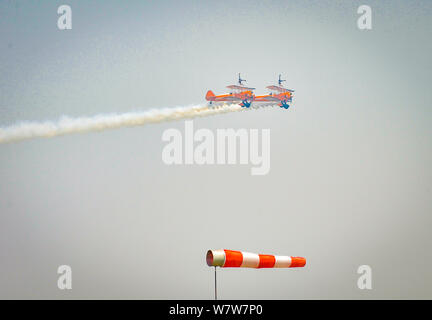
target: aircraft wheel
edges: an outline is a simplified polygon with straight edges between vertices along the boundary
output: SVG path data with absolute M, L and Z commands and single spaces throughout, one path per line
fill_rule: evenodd
M 249 108 L 251 104 L 251 102 L 249 102 L 246 100 L 245 99 L 242 103 L 242 107 L 243 106 L 247 108 Z

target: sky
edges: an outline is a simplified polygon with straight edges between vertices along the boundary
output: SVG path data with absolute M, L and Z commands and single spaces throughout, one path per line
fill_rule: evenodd
M 239 71 L 259 95 L 282 74 L 287 86 L 295 90 L 293 106 L 288 110 L 274 108 L 194 119 L 194 128 L 221 129 L 271 129 L 271 170 L 266 176 L 250 176 L 250 165 L 167 165 L 162 161 L 163 131 L 174 128 L 184 132 L 185 121 L 180 121 L 0 145 L 0 298 L 50 299 L 213 299 L 213 271 L 205 262 L 206 250 L 218 248 L 306 257 L 306 268 L 273 270 L 218 269 L 218 294 L 221 299 L 432 299 L 431 215 L 432 203 L 432 93 L 430 86 L 432 46 L 431 1 L 67 1 L 37 1 L 1 0 L 0 11 L 0 127 L 24 121 L 56 120 L 64 115 L 76 117 L 205 103 L 205 94 L 210 88 L 217 94 L 225 92 L 225 86 L 235 82 Z M 72 7 L 72 30 L 57 29 L 57 8 L 64 3 Z M 372 8 L 372 30 L 357 29 L 357 8 L 364 3 Z M 73 290 L 59 290 L 57 268 L 61 265 L 72 266 Z M 368 264 L 372 270 L 372 290 L 359 290 L 357 267 Z

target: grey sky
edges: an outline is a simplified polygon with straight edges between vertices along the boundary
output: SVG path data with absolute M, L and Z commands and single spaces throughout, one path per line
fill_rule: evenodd
M 366 299 L 389 298 L 432 298 L 431 255 L 432 163 L 431 58 L 431 1 L 67 1 L 73 12 L 73 30 L 57 30 L 57 8 L 64 1 L 0 1 L 0 123 L 2 127 L 23 120 L 54 120 L 63 115 L 77 116 L 203 103 L 206 90 L 223 93 L 225 85 L 234 82 L 238 72 L 260 93 L 282 73 L 288 87 L 295 89 L 294 106 L 287 111 L 276 109 L 230 114 L 194 120 L 195 128 L 271 128 L 271 172 L 265 177 L 250 176 L 250 166 L 167 166 L 161 161 L 163 129 L 172 128 L 184 129 L 183 121 L 141 127 L 0 145 L 0 298 L 183 298 L 212 299 L 213 271 L 205 265 L 205 250 L 223 248 L 263 253 L 306 256 L 307 268 L 296 270 L 221 270 L 219 278 L 220 298 L 248 299 L 343 298 Z M 64 292 L 57 289 L 57 266 L 68 263 L 73 269 L 73 290 Z M 356 287 L 358 265 L 369 264 L 373 271 L 373 290 L 363 292 Z M 369 4 L 373 11 L 373 30 L 357 30 L 358 5 Z

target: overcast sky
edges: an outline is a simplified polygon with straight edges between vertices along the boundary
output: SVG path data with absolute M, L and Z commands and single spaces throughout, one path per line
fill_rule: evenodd
M 7 126 L 23 120 L 55 120 L 63 115 L 81 116 L 203 103 L 208 88 L 218 94 L 235 81 L 239 71 L 259 95 L 282 74 L 288 87 L 295 89 L 294 104 L 288 111 L 278 108 L 195 119 L 194 128 L 271 129 L 271 169 L 267 176 L 250 176 L 250 165 L 166 166 L 162 160 L 162 133 L 171 127 L 184 131 L 184 121 L 0 145 L 0 298 L 52 298 L 213 299 L 213 271 L 205 262 L 206 250 L 218 248 L 307 257 L 306 268 L 273 270 L 225 269 L 219 271 L 219 299 L 325 299 L 432 298 L 431 254 L 432 163 L 431 59 L 432 1 L 67 1 L 72 9 L 72 30 L 57 30 L 57 9 L 64 1 L 31 1 L 5 0 L 0 2 L 0 126 Z M 64 264 L 72 266 L 74 289 L 62 291 L 57 288 L 57 267 Z M 373 290 L 357 289 L 357 267 L 366 264 L 373 268 Z M 372 30 L 357 29 L 358 5 L 367 3 L 372 9 Z

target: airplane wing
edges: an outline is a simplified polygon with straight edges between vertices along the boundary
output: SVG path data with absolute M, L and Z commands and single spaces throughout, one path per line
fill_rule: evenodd
M 237 97 L 233 96 L 226 95 L 222 96 L 217 96 L 215 97 L 215 101 L 241 101 L 241 99 Z
M 268 88 L 268 89 L 280 92 L 294 92 L 294 90 L 289 89 L 277 86 L 269 86 L 265 87 Z
M 281 100 L 275 97 L 270 95 L 265 95 L 267 96 L 257 96 L 255 99 L 255 101 L 279 101 Z
M 256 89 L 254 88 L 247 87 L 236 85 L 231 85 L 227 86 L 227 88 L 232 89 L 244 91 L 251 91 Z

